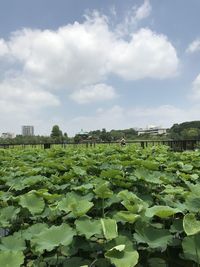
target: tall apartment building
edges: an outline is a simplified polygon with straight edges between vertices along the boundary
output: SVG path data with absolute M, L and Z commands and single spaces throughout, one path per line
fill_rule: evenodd
M 22 126 L 22 135 L 25 136 L 34 136 L 34 126 Z

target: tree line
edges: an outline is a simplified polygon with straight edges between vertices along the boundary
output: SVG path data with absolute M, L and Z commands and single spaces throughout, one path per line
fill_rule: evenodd
M 192 121 L 188 122 L 184 122 L 179 124 L 175 124 L 170 128 L 168 129 L 167 134 L 163 135 L 155 135 L 145 134 L 138 136 L 137 131 L 132 128 L 120 130 L 114 130 L 108 131 L 104 128 L 101 130 L 95 130 L 88 132 L 87 139 L 94 140 L 97 142 L 106 142 L 119 141 L 123 136 L 127 141 L 136 140 L 163 140 L 170 139 L 175 140 L 196 139 L 200 139 L 200 121 Z M 39 135 L 31 136 L 26 136 L 18 135 L 14 138 L 10 139 L 0 138 L 0 143 L 3 144 L 9 143 L 10 144 L 37 144 L 42 143 L 40 144 L 47 143 L 79 143 L 83 139 L 81 135 L 77 134 L 73 137 L 68 137 L 67 133 L 62 131 L 58 125 L 54 125 L 49 136 L 43 136 Z

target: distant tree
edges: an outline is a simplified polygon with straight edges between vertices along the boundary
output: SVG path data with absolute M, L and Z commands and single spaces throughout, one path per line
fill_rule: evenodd
M 62 132 L 59 127 L 58 125 L 54 125 L 51 132 L 51 138 L 52 138 L 57 142 L 62 142 L 63 140 L 63 136 Z
M 188 122 L 184 122 L 180 124 L 174 124 L 169 131 L 169 134 L 172 139 L 193 139 L 200 138 L 200 121 L 192 121 Z
M 181 136 L 185 139 L 198 139 L 200 135 L 200 129 L 196 128 L 187 128 L 189 129 L 185 129 L 181 132 Z

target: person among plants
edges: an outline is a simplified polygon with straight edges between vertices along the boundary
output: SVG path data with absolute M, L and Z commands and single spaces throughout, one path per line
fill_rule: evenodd
M 122 139 L 120 141 L 121 146 L 125 146 L 126 144 L 125 138 L 123 136 Z

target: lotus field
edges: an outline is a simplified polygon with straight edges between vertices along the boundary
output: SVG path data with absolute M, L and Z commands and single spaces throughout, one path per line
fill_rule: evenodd
M 164 146 L 149 147 L 145 149 L 132 145 L 124 147 L 107 145 L 94 148 L 73 147 L 61 148 L 53 148 L 48 150 L 36 149 L 0 149 L 0 267 L 17 267 L 21 266 L 34 267 L 56 266 L 65 267 L 107 267 L 111 266 L 122 267 L 160 267 L 169 266 L 177 267 L 181 266 L 188 267 L 200 266 L 200 151 L 173 152 Z

